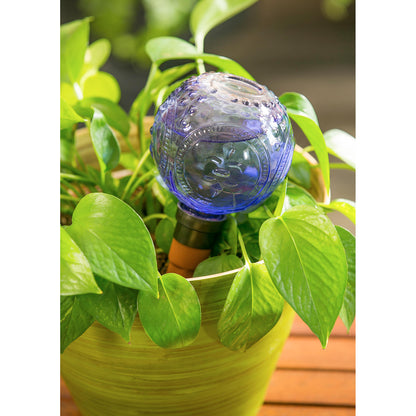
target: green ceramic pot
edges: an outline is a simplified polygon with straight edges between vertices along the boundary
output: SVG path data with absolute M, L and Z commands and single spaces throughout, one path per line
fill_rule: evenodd
M 222 346 L 218 339 L 216 325 L 236 271 L 190 279 L 198 294 L 202 310 L 202 324 L 198 337 L 192 345 L 178 349 L 163 349 L 152 343 L 145 333 L 138 318 L 134 323 L 131 336 L 131 342 L 127 343 L 118 335 L 95 323 L 79 338 L 66 349 L 61 358 L 61 372 L 75 402 L 84 416 L 137 416 L 141 415 L 178 416 L 255 416 L 263 402 L 270 379 L 285 341 L 289 334 L 294 316 L 293 311 L 287 304 L 277 324 L 266 336 L 245 352 L 233 352 Z

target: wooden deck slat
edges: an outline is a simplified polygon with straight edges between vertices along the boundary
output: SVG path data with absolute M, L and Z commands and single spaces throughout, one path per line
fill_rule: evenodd
M 264 405 L 261 409 L 257 416 L 325 416 L 355 416 L 355 409 L 353 408 L 340 407 L 314 406 L 303 406 L 294 405 L 296 406 L 284 405 Z M 66 416 L 73 416 L 71 415 L 63 415 Z
M 338 318 L 331 333 L 330 340 L 331 342 L 331 338 L 339 336 L 350 336 L 354 337 L 356 332 L 356 325 L 354 320 L 349 332 L 347 332 L 346 328 L 341 319 Z M 291 335 L 307 335 L 316 337 L 305 323 L 301 319 L 297 314 L 295 317 L 291 331 Z
M 278 368 L 283 369 L 293 368 L 296 369 L 310 369 L 333 370 L 355 370 L 355 340 L 353 337 L 349 338 L 330 338 L 326 350 L 322 349 L 321 345 L 317 337 L 301 336 L 297 336 L 288 338 L 278 362 Z
M 292 403 L 303 404 L 355 406 L 355 372 L 329 371 L 317 371 L 291 370 L 279 369 L 274 372 L 267 392 L 265 401 L 269 404 L 273 403 L 282 404 Z

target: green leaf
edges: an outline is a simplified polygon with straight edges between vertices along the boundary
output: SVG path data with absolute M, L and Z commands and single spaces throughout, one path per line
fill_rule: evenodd
M 88 75 L 82 79 L 80 84 L 83 95 L 84 98 L 93 97 L 98 97 L 105 98 L 116 103 L 118 103 L 120 99 L 121 93 L 119 85 L 117 81 L 114 76 L 108 73 L 99 71 L 95 73 Z
M 150 86 L 150 95 L 154 98 L 158 95 L 160 90 L 165 87 L 168 86 L 172 83 L 181 78 L 195 69 L 195 63 L 187 63 L 187 64 L 175 66 L 167 69 L 163 71 L 157 70 Z
M 75 92 L 73 85 L 70 84 L 66 82 L 61 82 L 60 87 L 60 95 L 70 106 L 74 106 L 77 102 L 78 98 Z
M 294 184 L 288 183 L 285 201 L 284 203 L 284 207 L 283 211 L 286 211 L 295 206 L 302 205 L 306 205 L 314 207 L 319 210 L 319 207 L 317 203 L 310 193 L 305 190 L 305 189 Z
M 203 54 L 196 57 L 202 59 L 207 63 L 216 67 L 222 72 L 224 72 L 232 74 L 246 78 L 250 80 L 254 80 L 253 76 L 247 71 L 239 64 L 231 59 L 222 56 L 210 54 Z
M 341 308 L 347 279 L 347 263 L 343 245 L 333 224 L 321 210 L 308 206 L 297 206 L 287 211 L 280 217 L 267 220 L 261 227 L 259 237 L 261 252 L 268 270 L 279 292 L 309 327 L 319 338 L 323 347 L 326 347 L 329 335 L 334 325 Z
M 120 132 L 124 136 L 128 136 L 130 128 L 130 123 L 129 118 L 127 114 L 119 105 L 112 101 L 108 99 L 99 97 L 91 97 L 83 99 L 80 103 L 80 106 L 86 108 L 90 108 L 98 110 L 103 114 L 105 119 L 108 124 L 116 130 Z
M 227 72 L 253 80 L 253 77 L 240 65 L 236 62 L 228 58 L 211 54 L 205 54 L 198 52 L 194 45 L 181 39 L 174 37 L 164 36 L 166 37 L 159 37 L 149 40 L 146 45 L 146 50 L 151 60 L 158 65 L 159 65 L 168 60 L 187 59 L 202 59 L 206 62 L 218 68 L 223 72 Z
M 303 95 L 298 93 L 292 92 L 288 92 L 283 94 L 279 97 L 279 101 L 293 114 L 309 118 L 315 122 L 315 124 L 319 126 L 319 122 L 318 121 L 317 116 L 313 107 L 309 100 Z
M 236 269 L 241 268 L 243 264 L 242 260 L 238 257 L 234 255 L 229 255 L 223 254 L 219 256 L 210 257 L 199 263 L 195 270 L 193 275 L 194 277 L 203 276 L 225 272 Z
M 82 250 L 89 261 L 94 274 L 117 284 L 127 287 L 151 292 L 152 295 L 157 295 L 157 283 L 158 275 L 155 251 L 150 234 L 142 220 L 130 206 L 114 196 L 102 193 L 91 193 L 81 199 L 74 211 L 72 225 L 66 228 L 68 232 Z
M 356 270 L 355 262 L 356 258 L 355 253 L 355 236 L 343 227 L 335 226 L 343 244 L 346 256 L 348 268 L 348 275 L 342 308 L 341 307 L 340 316 L 348 331 L 349 331 L 352 324 L 355 318 L 355 268 Z
M 110 330 L 119 334 L 127 341 L 129 341 L 131 328 L 137 312 L 137 301 L 138 291 L 133 289 L 127 288 L 97 277 L 97 281 L 104 294 L 97 295 L 95 294 L 78 296 L 80 306 L 102 325 Z
M 67 163 L 72 164 L 75 156 L 75 146 L 74 142 L 61 137 L 60 140 L 60 158 L 61 162 L 65 162 Z
M 292 162 L 288 175 L 289 179 L 301 186 L 309 190 L 311 186 L 311 166 L 310 164 L 301 153 L 294 151 L 293 155 Z
M 190 29 L 195 38 L 195 42 L 199 50 L 202 51 L 205 36 L 210 30 L 220 24 L 254 4 L 258 0 L 200 0 L 191 12 L 190 21 Z
M 84 64 L 87 69 L 94 68 L 92 69 L 98 70 L 108 59 L 110 55 L 111 51 L 111 42 L 107 39 L 99 39 L 92 43 L 87 49 L 85 55 Z
M 175 59 L 191 59 L 198 55 L 198 52 L 194 45 L 184 40 L 174 37 L 164 36 L 150 39 L 146 44 L 145 49 L 152 62 L 159 64 L 159 65 L 165 61 Z
M 61 296 L 60 307 L 60 341 L 61 353 L 63 353 L 67 346 L 84 333 L 91 325 L 94 321 L 93 317 L 80 308 L 79 302 L 76 296 Z
M 320 167 L 322 171 L 324 182 L 328 190 L 330 189 L 330 173 L 328 153 L 324 137 L 319 127 L 318 121 L 314 110 L 310 102 L 303 95 L 295 93 L 286 93 L 278 97 L 281 103 L 286 106 L 289 117 L 299 126 L 312 145 L 319 161 Z
M 201 321 L 201 312 L 199 300 L 194 288 L 184 277 L 173 273 L 169 273 L 159 277 L 159 298 L 156 299 L 145 292 L 139 292 L 138 301 L 138 309 L 141 322 L 148 336 L 158 345 L 164 348 L 180 348 L 190 344 L 194 341 L 199 332 Z
M 320 206 L 326 210 L 329 211 L 335 210 L 343 214 L 355 224 L 356 211 L 355 208 L 355 202 L 350 200 L 344 199 L 339 198 L 332 201 L 328 204 L 319 203 L 319 207 Z
M 75 124 L 80 122 L 84 122 L 84 119 L 78 115 L 70 105 L 61 97 L 60 100 L 60 128 L 62 129 L 66 129 L 71 127 Z
M 229 215 L 226 220 L 216 240 L 212 249 L 212 255 L 214 256 L 219 255 L 224 253 L 236 255 L 237 251 L 237 221 L 233 216 Z
M 164 206 L 164 213 L 173 219 L 176 219 L 176 215 L 177 209 L 178 200 L 174 195 L 169 193 L 167 196 L 165 205 Z
M 118 165 L 120 157 L 120 146 L 115 136 L 109 127 L 103 115 L 99 110 L 95 109 L 90 128 L 90 132 L 93 146 L 101 167 L 106 172 L 111 170 Z
M 123 167 L 132 171 L 134 171 L 139 161 L 139 160 L 135 155 L 130 152 L 122 152 L 120 156 L 120 163 Z
M 226 302 L 218 323 L 218 333 L 221 343 L 232 350 L 240 350 L 244 351 L 249 348 L 264 336 L 274 327 L 281 315 L 284 305 L 284 300 L 275 287 L 264 264 L 262 263 L 255 263 L 250 265 L 248 264 L 241 270 L 236 275 L 227 297 Z
M 157 245 L 168 255 L 170 248 L 172 241 L 176 223 L 176 221 L 168 217 L 161 220 L 156 227 L 155 232 L 155 236 Z
M 60 238 L 60 289 L 61 295 L 67 296 L 72 295 L 90 293 L 102 293 L 96 283 L 88 261 L 84 254 L 68 234 L 63 227 L 60 227 Z
M 326 131 L 323 135 L 328 149 L 330 149 L 334 155 L 355 169 L 355 150 L 356 140 L 354 137 L 343 131 L 338 129 L 333 129 Z
M 61 82 L 68 82 L 71 84 L 77 82 L 79 76 L 84 62 L 84 56 L 87 49 L 89 36 L 90 18 L 86 18 L 82 20 L 78 20 L 62 25 L 60 31 L 60 60 Z

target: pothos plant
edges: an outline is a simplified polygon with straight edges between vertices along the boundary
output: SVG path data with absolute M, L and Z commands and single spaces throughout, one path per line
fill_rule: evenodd
M 211 29 L 253 4 L 256 0 L 200 0 L 192 11 L 190 19 L 192 42 L 173 37 L 155 38 L 146 43 L 146 51 L 152 62 L 146 85 L 139 93 L 128 115 L 118 104 L 121 91 L 115 78 L 100 69 L 110 55 L 110 43 L 103 38 L 89 45 L 89 18 L 68 23 L 61 27 L 61 175 L 61 352 L 95 321 L 129 341 L 132 326 L 137 314 L 148 336 L 158 345 L 165 348 L 184 347 L 194 341 L 201 326 L 201 309 L 198 297 L 191 283 L 182 276 L 173 273 L 163 274 L 156 257 L 168 253 L 175 225 L 176 199 L 158 182 L 158 172 L 149 152 L 149 133 L 144 129 L 146 115 L 157 109 L 173 90 L 189 77 L 206 71 L 206 66 L 250 79 L 254 79 L 240 64 L 228 58 L 204 52 L 204 38 Z M 311 186 L 311 166 L 304 155 L 315 152 L 329 196 L 331 169 L 354 169 L 354 138 L 340 130 L 321 131 L 313 106 L 302 94 L 290 92 L 280 95 L 279 100 L 286 107 L 291 121 L 297 124 L 311 144 L 306 149 L 295 151 L 288 177 L 264 203 L 252 212 L 229 215 L 210 257 L 196 268 L 195 277 L 239 268 L 227 297 L 218 325 L 218 339 L 231 350 L 246 350 L 270 331 L 280 318 L 285 302 L 289 304 L 317 336 L 324 348 L 338 315 L 349 329 L 355 317 L 355 237 L 347 230 L 332 223 L 326 214 L 336 209 L 355 223 L 355 207 L 352 201 L 340 198 L 326 203 L 318 202 L 308 191 Z M 99 169 L 85 163 L 76 149 L 77 129 L 81 122 L 88 128 Z M 340 161 L 330 164 L 328 154 L 336 156 Z M 121 167 L 125 167 L 125 176 L 113 174 Z M 136 123 L 138 134 L 132 136 L 129 131 Z M 121 151 L 122 140 L 127 150 Z

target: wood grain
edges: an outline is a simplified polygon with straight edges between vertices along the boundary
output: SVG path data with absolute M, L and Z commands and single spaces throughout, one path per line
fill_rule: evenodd
M 314 404 L 319 405 L 331 405 L 354 406 L 355 402 L 355 372 L 349 371 L 331 371 L 331 372 L 319 370 L 310 371 L 306 370 L 296 370 L 278 369 L 273 373 L 266 397 L 264 402 L 284 404 L 290 403 L 308 405 Z
M 347 330 L 345 326 L 340 318 L 338 318 L 331 333 L 330 339 L 329 343 L 335 337 L 343 336 L 346 337 L 354 337 L 356 332 L 356 325 L 354 320 L 349 332 Z M 311 336 L 316 337 L 308 327 L 301 319 L 298 315 L 296 315 L 292 328 L 291 332 L 291 336 L 295 335 L 307 335 Z
M 349 338 L 330 338 L 326 350 L 322 349 L 320 342 L 316 337 L 302 336 L 290 337 L 287 341 L 278 362 L 278 368 L 283 369 L 336 370 L 343 371 L 347 370 L 351 371 L 355 371 L 355 339 L 351 337 Z
M 355 409 L 349 407 L 315 406 L 281 405 L 264 405 L 258 414 L 258 416 L 355 416 Z M 63 415 L 66 416 L 76 416 L 74 415 Z

